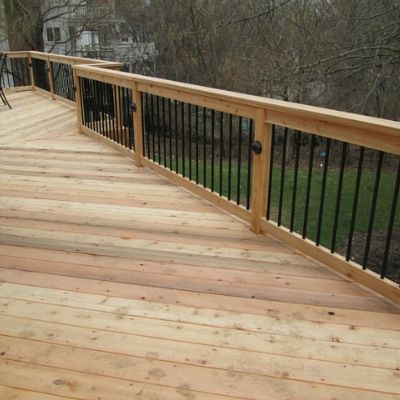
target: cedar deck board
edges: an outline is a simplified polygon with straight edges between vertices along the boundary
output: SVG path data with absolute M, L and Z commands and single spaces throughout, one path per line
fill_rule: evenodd
M 147 169 L 138 169 L 129 159 L 77 132 L 74 109 L 31 92 L 7 94 L 13 108 L 11 112 L 0 106 L 0 218 L 0 394 L 2 399 L 135 399 L 330 399 L 334 398 L 384 400 L 400 399 L 400 314 L 396 306 L 270 237 L 257 236 L 249 232 L 248 226 Z

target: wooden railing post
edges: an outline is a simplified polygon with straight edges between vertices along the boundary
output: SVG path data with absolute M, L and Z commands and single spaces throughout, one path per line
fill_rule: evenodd
M 52 63 L 48 57 L 47 62 L 47 68 L 48 76 L 50 91 L 51 95 L 53 100 L 55 100 L 55 96 L 54 79 Z
M 73 77 L 75 93 L 75 97 L 76 109 L 78 128 L 81 133 L 82 133 L 82 123 L 83 125 L 82 116 L 82 97 L 80 81 L 78 74 L 78 73 L 73 67 Z
M 253 156 L 253 169 L 252 178 L 251 199 L 252 197 L 250 228 L 254 233 L 260 233 L 260 222 L 266 215 L 268 197 L 269 177 L 270 160 L 271 148 L 272 128 L 271 124 L 266 123 L 266 112 L 263 108 L 256 111 L 255 126 L 255 131 L 253 144 L 257 144 L 262 151 L 258 154 L 254 151 Z
M 33 60 L 31 55 L 29 53 L 28 59 L 28 63 L 29 67 L 30 79 L 33 92 L 35 89 L 35 82 L 33 66 Z
M 135 159 L 137 167 L 143 167 L 142 163 L 143 149 L 143 137 L 142 114 L 142 100 L 141 93 L 138 89 L 137 83 L 135 82 L 132 88 L 133 97 L 134 101 L 134 107 L 133 118 L 134 124 L 135 146 Z

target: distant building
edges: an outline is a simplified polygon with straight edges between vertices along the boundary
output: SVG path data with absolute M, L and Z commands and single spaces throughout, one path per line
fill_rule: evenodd
M 4 2 L 0 2 L 0 52 L 7 51 L 9 50 L 8 42 L 7 37 L 7 31 L 5 21 L 5 19 Z
M 116 18 L 115 0 L 71 0 L 67 6 L 64 0 L 52 0 L 52 8 L 47 7 L 47 2 L 44 2 L 44 12 L 47 13 L 43 31 L 44 38 L 44 51 L 86 57 L 121 61 L 126 65 L 126 69 L 132 72 L 146 73 L 154 70 L 157 53 L 154 43 L 135 42 L 133 37 L 127 32 L 123 32 L 121 27 L 124 23 Z M 58 3 L 60 7 L 53 7 Z

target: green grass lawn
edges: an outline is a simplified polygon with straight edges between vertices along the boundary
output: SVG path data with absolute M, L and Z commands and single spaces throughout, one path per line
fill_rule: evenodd
M 352 167 L 347 167 L 344 175 L 336 243 L 336 247 L 340 246 L 347 241 L 352 212 L 355 185 L 357 170 Z M 338 187 L 339 169 L 328 168 L 321 234 L 321 244 L 329 248 L 331 246 Z M 367 233 L 371 209 L 371 205 L 375 181 L 375 171 L 364 169 L 361 181 L 355 228 L 355 235 Z M 380 230 L 386 234 L 392 202 L 395 179 L 395 173 L 382 171 L 375 217 L 374 222 L 374 230 Z M 309 208 L 307 237 L 312 240 L 316 240 L 323 168 L 315 166 L 313 170 Z M 302 233 L 308 172 L 308 168 L 300 166 L 298 174 L 297 190 L 295 208 L 294 231 Z M 285 173 L 285 181 L 283 198 L 282 221 L 283 226 L 289 227 L 292 203 L 294 168 L 287 167 Z M 271 207 L 271 219 L 277 222 L 279 202 L 279 193 L 282 168 L 275 166 L 272 178 Z M 222 181 L 220 177 L 220 163 L 216 161 L 214 169 L 214 191 L 219 193 L 222 185 L 222 195 L 228 196 L 229 169 L 228 163 L 224 162 L 222 166 Z M 204 163 L 199 161 L 198 166 L 199 183 L 211 189 L 211 181 L 212 169 L 210 163 L 206 164 L 206 178 L 204 182 Z M 247 164 L 241 164 L 241 173 L 240 197 L 242 205 L 246 206 L 247 181 L 248 173 Z M 234 164 L 231 169 L 231 198 L 236 202 L 237 194 L 238 165 Z M 192 161 L 192 180 L 196 180 L 196 165 Z M 185 176 L 189 177 L 190 163 L 185 162 Z M 183 173 L 182 161 L 178 159 L 178 172 Z M 397 216 L 396 226 L 400 228 L 400 220 Z M 177 168 L 174 160 L 173 169 Z
M 339 169 L 328 169 L 321 235 L 321 244 L 329 248 L 331 244 L 338 189 Z M 339 245 L 347 239 L 351 220 L 355 185 L 357 171 L 353 168 L 348 168 L 344 174 L 336 244 Z M 371 205 L 375 181 L 375 171 L 363 170 L 355 226 L 355 233 L 367 233 L 371 212 Z M 387 230 L 393 195 L 395 179 L 395 172 L 382 172 L 373 230 Z M 322 176 L 323 169 L 318 167 L 313 170 L 310 200 L 307 237 L 314 241 L 316 240 L 318 217 L 320 204 Z M 301 233 L 302 231 L 307 183 L 308 168 L 299 168 L 298 175 L 296 210 L 294 222 L 294 231 Z M 291 195 L 293 188 L 293 180 L 294 170 L 286 167 L 282 220 L 283 226 L 289 226 L 292 201 Z M 279 201 L 280 169 L 275 167 L 272 182 L 272 196 L 271 203 L 272 207 L 271 218 L 276 220 Z M 399 226 L 399 220 L 396 225 Z

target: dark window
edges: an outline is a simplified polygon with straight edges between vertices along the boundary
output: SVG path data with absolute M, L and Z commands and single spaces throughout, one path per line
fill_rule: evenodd
M 53 30 L 52 28 L 47 28 L 47 41 L 51 42 L 54 41 Z
M 58 27 L 54 28 L 54 32 L 55 42 L 58 43 L 56 42 L 61 42 L 61 34 L 60 29 L 61 28 Z

